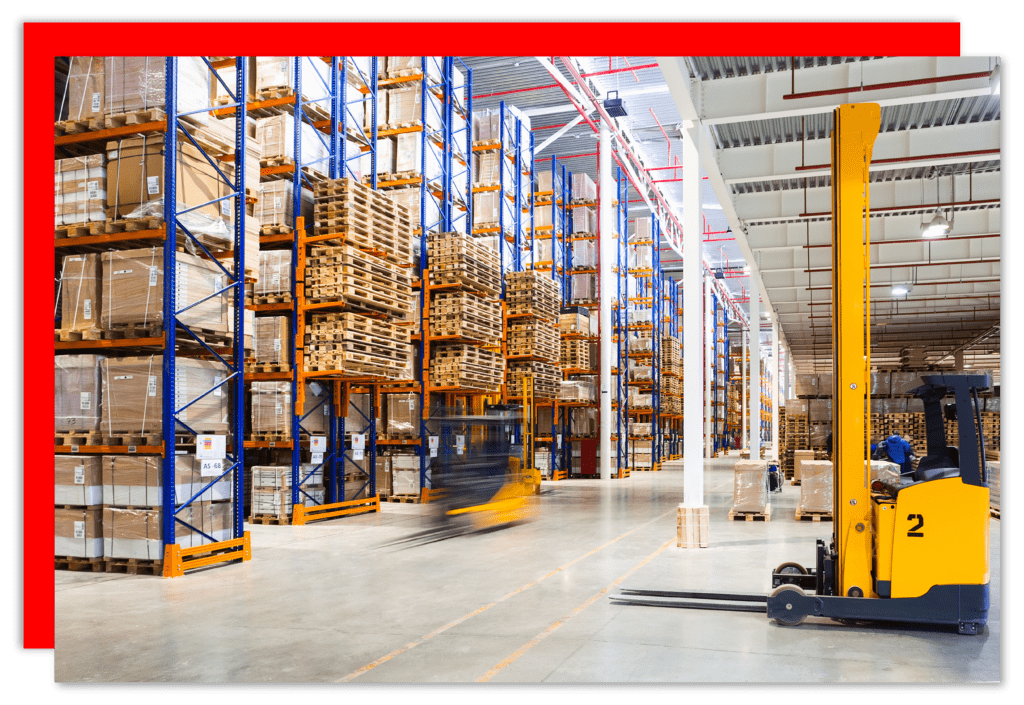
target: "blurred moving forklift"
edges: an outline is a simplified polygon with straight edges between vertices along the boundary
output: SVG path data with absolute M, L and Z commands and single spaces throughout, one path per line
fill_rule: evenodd
M 869 466 L 870 285 L 869 168 L 873 144 L 880 126 L 879 104 L 848 104 L 835 109 L 832 139 L 832 279 L 833 341 L 834 517 L 832 541 L 817 540 L 815 569 L 807 569 L 797 563 L 785 563 L 774 570 L 770 595 L 633 590 L 611 597 L 618 603 L 700 609 L 761 612 L 782 625 L 797 625 L 810 616 L 825 617 L 841 622 L 893 622 L 956 626 L 960 634 L 978 634 L 986 623 L 989 606 L 989 490 L 977 393 L 990 385 L 987 375 L 924 374 L 914 393 L 924 401 L 928 451 L 911 475 L 872 481 Z M 945 419 L 957 419 L 959 446 L 946 446 Z M 943 399 L 952 394 L 956 404 L 942 408 Z

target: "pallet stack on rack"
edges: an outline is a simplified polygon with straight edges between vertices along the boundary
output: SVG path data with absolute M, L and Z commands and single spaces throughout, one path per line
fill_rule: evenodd
M 255 249 L 259 228 L 253 226 L 246 180 L 253 176 L 252 160 L 255 150 L 243 123 L 224 130 L 208 113 L 213 66 L 202 57 L 70 57 L 67 85 L 55 121 L 55 273 L 59 284 L 55 323 L 55 566 L 65 569 L 182 576 L 194 556 L 204 554 L 204 564 L 249 558 L 248 540 L 242 526 L 242 371 L 252 352 L 253 321 L 244 311 L 245 277 L 258 277 Z M 239 76 L 231 91 L 237 95 L 244 84 L 244 59 L 229 59 Z
M 557 326 L 561 296 L 559 282 L 548 274 L 535 270 L 508 272 L 505 276 L 506 305 L 505 326 L 505 351 L 508 364 L 506 398 L 522 397 L 522 378 L 528 374 L 534 378 L 534 398 L 548 402 L 558 398 L 562 379 L 560 369 L 560 344 Z
M 661 289 L 655 242 L 657 223 L 648 217 L 636 218 L 634 232 L 628 241 L 627 325 L 626 329 L 628 358 L 626 362 L 628 395 L 627 399 L 629 424 L 628 467 L 632 470 L 657 470 L 660 466 L 662 380 L 660 363 L 663 354 L 660 317 Z

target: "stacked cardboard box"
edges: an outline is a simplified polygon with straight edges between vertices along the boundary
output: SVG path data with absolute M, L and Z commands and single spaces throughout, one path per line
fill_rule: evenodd
M 292 342 L 289 316 L 267 316 L 256 319 L 255 324 L 255 366 L 260 372 L 285 371 L 290 370 Z
M 802 466 L 801 473 L 801 495 L 797 513 L 797 519 L 803 514 L 823 514 L 831 516 L 833 509 L 833 467 L 831 461 L 805 461 Z
M 761 514 L 765 513 L 768 502 L 767 479 L 767 463 L 760 461 L 741 461 L 734 466 L 734 504 L 731 513 L 752 513 Z
M 251 470 L 252 496 L 252 520 L 256 522 L 260 519 L 285 520 L 291 517 L 293 502 L 293 475 L 291 466 L 253 466 Z M 323 503 L 325 494 L 323 472 L 315 464 L 299 465 L 300 490 L 298 495 L 304 506 L 315 506 Z
M 102 391 L 100 371 L 100 363 L 105 357 L 96 355 L 60 355 L 55 357 L 54 377 L 55 405 L 55 432 L 59 435 L 63 434 L 89 437 L 97 435 L 100 430 Z M 68 444 L 83 445 L 90 445 L 90 443 L 77 442 Z
M 572 174 L 572 202 L 577 203 L 585 202 L 588 203 L 597 201 L 597 189 L 596 185 L 589 175 L 583 172 L 578 172 Z
M 251 420 L 252 436 L 254 440 L 292 440 L 292 406 L 291 383 L 284 381 L 255 381 L 251 387 Z
M 103 111 L 106 116 L 115 116 L 157 110 L 164 111 L 166 96 L 166 57 L 109 56 L 104 58 L 104 80 Z M 208 112 L 201 110 L 208 106 L 211 76 L 206 65 L 200 57 L 179 57 L 176 91 L 178 113 L 190 113 L 189 121 L 198 124 L 207 122 L 210 118 Z M 106 126 L 111 127 L 123 123 L 107 120 Z
M 105 154 L 96 154 L 87 156 L 55 160 L 54 165 L 55 209 L 55 226 L 100 222 L 106 220 L 107 182 Z
M 421 418 L 420 409 L 420 395 L 416 393 L 394 393 L 381 395 L 382 401 L 383 437 L 387 439 L 412 439 L 419 438 Z

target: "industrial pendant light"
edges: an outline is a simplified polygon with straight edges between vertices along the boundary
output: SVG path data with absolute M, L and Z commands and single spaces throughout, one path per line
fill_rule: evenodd
M 923 223 L 921 227 L 921 237 L 928 239 L 944 237 L 950 232 L 950 222 L 937 211 L 935 217 L 928 223 Z

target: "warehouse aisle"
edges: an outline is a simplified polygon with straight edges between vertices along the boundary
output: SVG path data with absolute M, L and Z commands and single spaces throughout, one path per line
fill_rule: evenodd
M 61 572 L 56 575 L 56 681 L 291 681 L 410 682 L 490 680 L 494 682 L 668 681 L 969 681 L 999 680 L 999 521 L 992 521 L 992 605 L 987 633 L 974 638 L 943 632 L 839 626 L 810 620 L 799 628 L 782 628 L 755 614 L 691 611 L 614 605 L 607 599 L 619 586 L 673 589 L 689 588 L 764 592 L 770 569 L 787 559 L 813 564 L 814 538 L 830 534 L 832 524 L 794 521 L 799 487 L 774 496 L 772 522 L 730 522 L 725 518 L 732 501 L 732 458 L 708 462 L 705 499 L 711 510 L 710 549 L 675 549 L 675 510 L 682 497 L 682 473 L 675 462 L 659 473 L 637 473 L 625 480 L 545 483 L 536 520 L 519 526 L 404 548 L 384 545 L 426 528 L 423 505 L 385 504 L 382 512 L 304 527 L 252 526 L 254 560 L 177 579 Z

